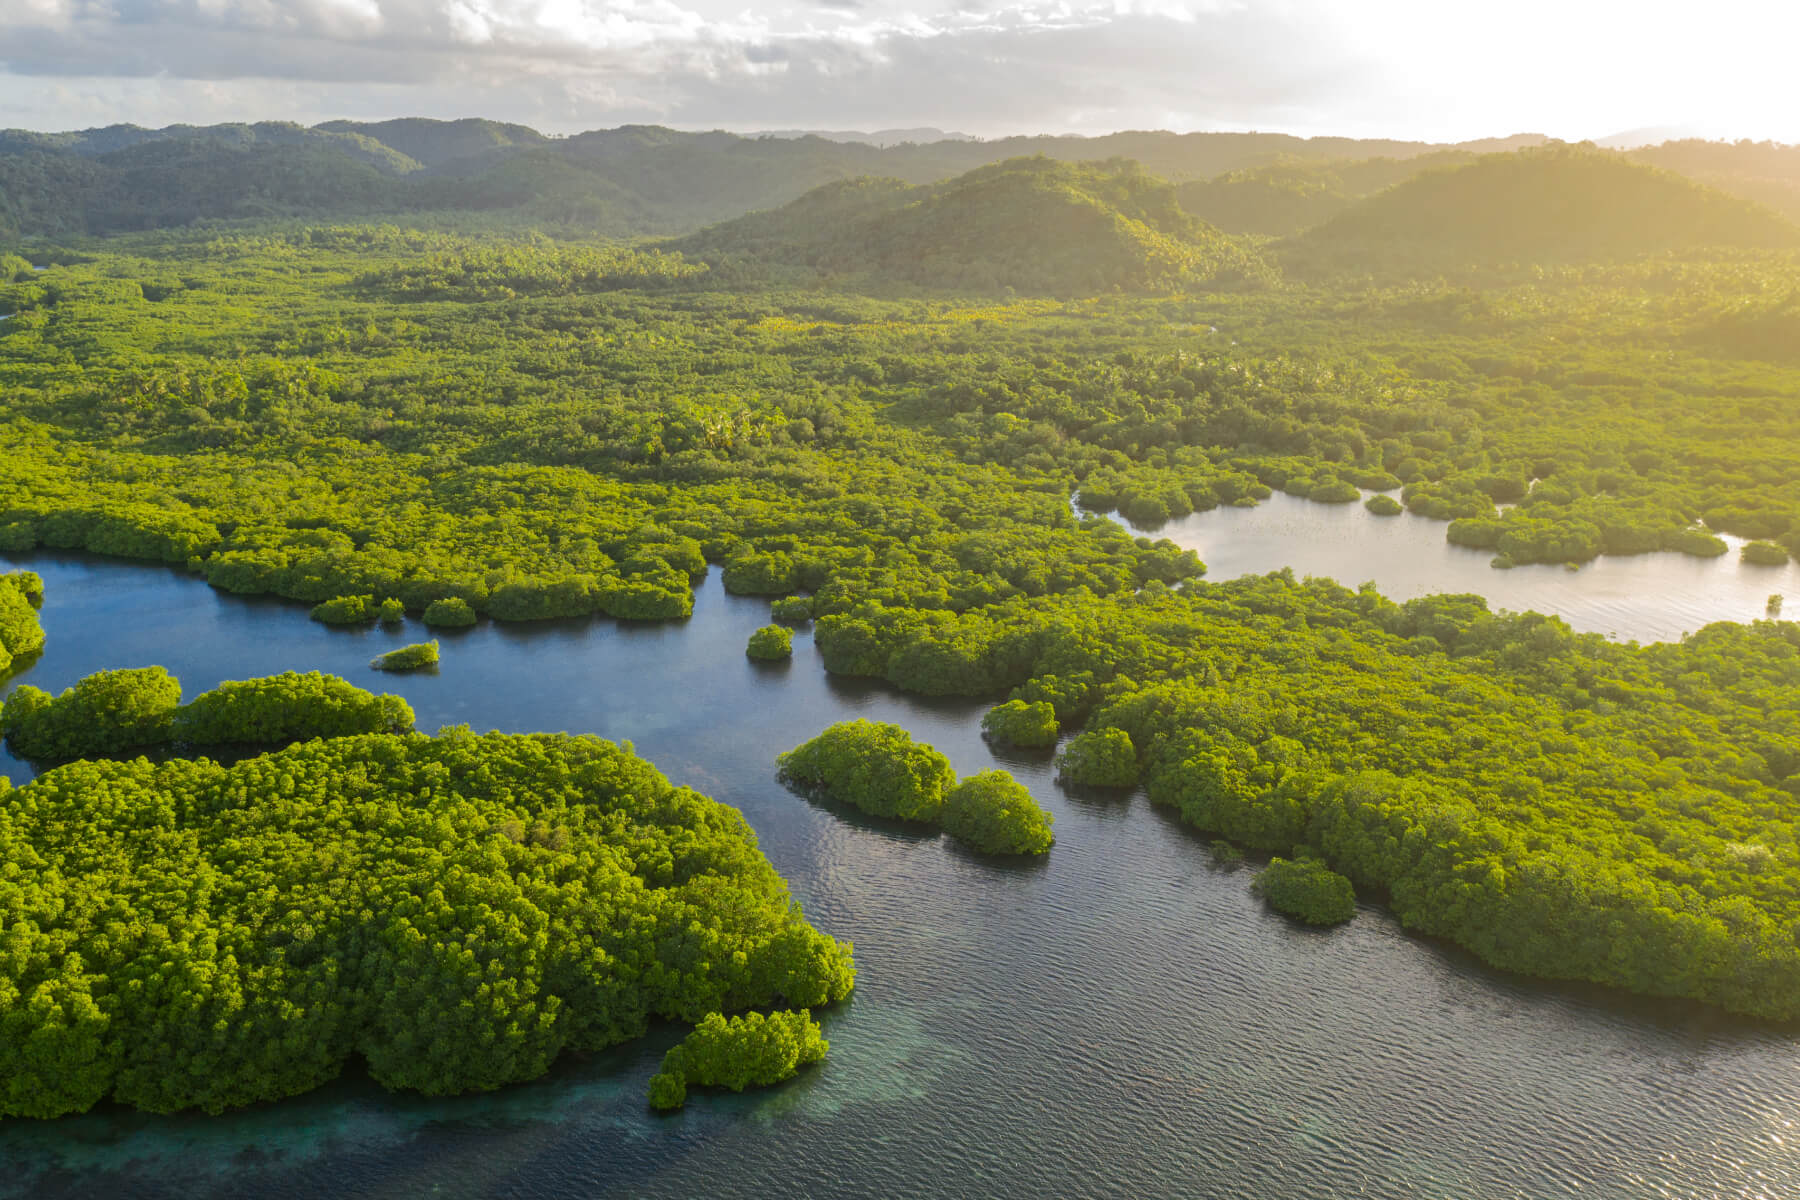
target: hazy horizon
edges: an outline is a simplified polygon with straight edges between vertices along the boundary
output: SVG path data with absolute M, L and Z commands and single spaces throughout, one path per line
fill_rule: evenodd
M 1646 129 L 1713 138 L 1800 141 L 1787 49 L 1800 41 L 1800 14 L 1738 0 L 1719 0 L 1701 20 L 1688 5 L 1522 1 L 1500 9 L 1448 9 L 1420 0 L 1374 0 L 1351 11 L 1323 0 L 1241 0 L 896 4 L 890 0 L 817 0 L 748 9 L 719 0 L 287 0 L 17 0 L 0 13 L 0 126 L 44 130 L 235 121 L 491 117 L 563 134 L 640 122 L 681 129 L 877 131 L 928 127 L 983 137 L 1149 130 L 1274 133 L 1453 142 L 1535 133 L 1576 142 Z

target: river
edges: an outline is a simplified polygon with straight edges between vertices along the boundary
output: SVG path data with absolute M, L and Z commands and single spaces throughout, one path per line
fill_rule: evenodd
M 1201 840 L 1142 799 L 1073 795 L 1054 785 L 1047 755 L 994 755 L 978 736 L 979 702 L 931 702 L 825 675 L 805 631 L 790 665 L 757 666 L 742 651 L 768 604 L 725 594 L 713 570 L 687 622 L 637 626 L 602 620 L 478 628 L 446 636 L 438 675 L 383 676 L 367 660 L 423 631 L 327 630 L 295 605 L 227 596 L 178 571 L 71 556 L 17 559 L 46 577 L 46 654 L 19 680 L 56 691 L 95 669 L 162 663 L 183 678 L 190 696 L 224 679 L 317 668 L 408 697 L 423 729 L 464 721 L 479 729 L 582 731 L 630 741 L 668 775 L 742 809 L 818 927 L 855 942 L 860 979 L 854 999 L 823 1014 L 830 1058 L 790 1085 L 740 1096 L 699 1094 L 675 1117 L 652 1116 L 643 1089 L 675 1029 L 494 1094 L 438 1100 L 391 1094 L 353 1077 L 302 1097 L 224 1115 L 159 1117 L 112 1109 L 50 1122 L 0 1122 L 1 1194 L 40 1197 L 434 1196 L 438 1197 L 1067 1196 L 1320 1198 L 1789 1197 L 1800 1194 L 1800 1033 L 1589 988 L 1550 985 L 1485 969 L 1458 951 L 1408 936 L 1376 905 L 1327 934 L 1298 928 L 1266 911 L 1249 893 L 1250 871 L 1213 866 Z M 775 781 L 773 757 L 832 722 L 856 716 L 895 721 L 948 754 L 962 773 L 1004 764 L 1055 814 L 1057 844 L 1042 863 L 983 861 L 947 841 L 848 821 L 787 792 Z M 30 777 L 23 763 L 0 760 L 16 783 Z

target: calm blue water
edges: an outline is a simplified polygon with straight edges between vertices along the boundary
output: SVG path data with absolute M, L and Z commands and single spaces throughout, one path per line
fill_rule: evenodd
M 673 1119 L 648 1114 L 642 1090 L 675 1029 L 497 1094 L 428 1102 L 349 1079 L 301 1098 L 217 1117 L 100 1112 L 52 1122 L 0 1122 L 0 1194 L 41 1197 L 436 1196 L 448 1197 L 1061 1196 L 1202 1197 L 1770 1197 L 1800 1196 L 1800 1031 L 1767 1029 L 1699 1010 L 1496 975 L 1453 951 L 1407 937 L 1377 908 L 1330 934 L 1302 930 L 1266 913 L 1248 894 L 1249 873 L 1212 867 L 1203 842 L 1142 800 L 1072 796 L 1052 784 L 1048 757 L 996 758 L 978 738 L 979 703 L 930 703 L 825 676 L 803 631 L 791 666 L 757 667 L 742 655 L 748 633 L 767 620 L 767 603 L 729 596 L 709 577 L 690 621 L 650 628 L 599 621 L 475 629 L 446 637 L 439 675 L 382 676 L 366 668 L 372 655 L 423 633 L 326 630 L 296 606 L 228 597 L 179 572 L 91 560 L 37 556 L 24 563 L 46 577 L 48 652 L 21 680 L 56 691 L 95 669 L 163 663 L 195 694 L 224 679 L 317 668 L 408 697 L 423 729 L 464 721 L 479 729 L 584 731 L 631 741 L 669 775 L 741 808 L 821 929 L 855 940 L 861 976 L 854 1000 L 824 1015 L 830 1059 L 792 1085 L 740 1097 L 701 1095 Z M 774 781 L 775 754 L 854 714 L 898 722 L 949 754 L 960 772 L 1007 765 L 1056 816 L 1057 845 L 1041 864 L 1002 865 L 972 857 L 946 840 L 854 824 L 791 795 Z M 23 764 L 0 759 L 15 783 L 30 777 Z

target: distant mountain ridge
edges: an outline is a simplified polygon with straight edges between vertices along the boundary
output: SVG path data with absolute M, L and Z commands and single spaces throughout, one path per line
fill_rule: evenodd
M 69 132 L 0 131 L 0 236 L 56 236 L 123 231 L 204 220 L 280 217 L 383 217 L 421 211 L 498 212 L 525 223 L 606 236 L 682 233 L 753 210 L 778 207 L 827 182 L 872 175 L 930 184 L 1013 156 L 1042 155 L 1071 161 L 1138 160 L 1148 172 L 1174 180 L 1209 178 L 1224 171 L 1283 159 L 1408 158 L 1440 149 L 1427 143 L 1296 137 L 1281 134 L 1126 132 L 1096 137 L 910 140 L 928 130 L 884 131 L 904 139 L 887 147 L 815 134 L 754 136 L 631 125 L 554 138 L 525 126 L 475 118 L 451 121 L 406 118 L 378 122 L 332 121 L 310 128 L 283 122 L 151 129 L 126 124 Z M 204 189 L 163 168 L 179 163 Z
M 1129 131 L 1094 137 L 1052 136 L 918 141 L 938 130 L 889 130 L 867 135 L 890 145 L 838 139 L 856 134 L 740 134 L 633 125 L 557 137 L 517 124 L 481 119 L 404 118 L 380 122 L 330 121 L 310 128 L 287 122 L 148 128 L 125 124 L 64 133 L 0 130 L 0 239 L 101 234 L 209 221 L 280 218 L 402 220 L 412 213 L 482 213 L 505 223 L 570 235 L 616 237 L 681 235 L 756 210 L 776 209 L 829 182 L 872 176 L 930 185 L 1011 158 L 1036 155 L 1074 163 L 1134 159 L 1148 173 L 1182 185 L 1182 204 L 1228 231 L 1284 236 L 1328 220 L 1365 196 L 1433 164 L 1544 145 L 1542 135 L 1524 134 L 1451 146 L 1409 141 L 1294 137 L 1286 134 Z M 1800 217 L 1800 148 L 1717 143 L 1672 143 L 1631 154 Z
M 883 129 L 871 131 L 840 131 L 816 129 L 762 130 L 745 132 L 743 136 L 792 138 L 815 137 L 838 142 L 856 142 L 883 148 L 910 143 L 925 144 L 947 141 L 978 141 L 973 135 L 928 127 L 898 129 Z

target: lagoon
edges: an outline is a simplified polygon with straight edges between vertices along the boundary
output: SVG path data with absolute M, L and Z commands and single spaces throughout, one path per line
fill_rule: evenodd
M 1394 517 L 1376 517 L 1359 503 L 1323 504 L 1278 492 L 1251 508 L 1226 507 L 1191 514 L 1154 528 L 1125 524 L 1137 534 L 1167 538 L 1195 552 L 1207 566 L 1206 579 L 1217 581 L 1291 568 L 1297 577 L 1326 576 L 1353 587 L 1370 580 L 1396 602 L 1436 593 L 1476 593 L 1488 598 L 1491 608 L 1541 612 L 1561 617 L 1574 629 L 1642 643 L 1675 640 L 1716 620 L 1749 621 L 1764 617 L 1768 596 L 1781 593 L 1800 606 L 1800 563 L 1768 568 L 1740 563 L 1738 553 L 1745 539 L 1724 536 L 1731 550 L 1720 558 L 1703 559 L 1672 552 L 1602 557 L 1576 568 L 1537 563 L 1503 570 L 1489 566 L 1493 553 L 1456 546 L 1445 541 L 1447 523 L 1406 512 Z
M 769 605 L 726 594 L 713 570 L 688 621 L 639 626 L 602 619 L 445 632 L 438 675 L 381 676 L 366 663 L 422 631 L 327 630 L 296 605 L 228 596 L 179 571 L 72 556 L 38 555 L 16 561 L 45 575 L 47 653 L 18 680 L 56 691 L 95 669 L 163 663 L 192 695 L 228 678 L 319 668 L 409 698 L 424 730 L 464 721 L 479 729 L 579 731 L 630 741 L 668 775 L 742 809 L 820 929 L 855 941 L 861 977 L 853 1000 L 821 1015 L 833 1050 L 824 1066 L 781 1088 L 740 1096 L 700 1095 L 673 1118 L 648 1112 L 643 1088 L 675 1028 L 494 1094 L 428 1101 L 348 1078 L 304 1097 L 216 1117 L 102 1111 L 52 1122 L 0 1122 L 1 1194 L 52 1197 L 406 1195 L 457 1197 L 1015 1196 L 1300 1197 L 1786 1196 L 1800 1193 L 1800 1034 L 1700 1009 L 1499 974 L 1452 950 L 1407 936 L 1376 904 L 1333 933 L 1300 929 L 1269 913 L 1248 893 L 1249 871 L 1214 866 L 1203 840 L 1143 800 L 1071 794 L 1055 785 L 1047 755 L 996 755 L 978 737 L 982 703 L 928 701 L 825 675 L 804 629 L 791 664 L 756 665 L 742 651 Z M 773 757 L 832 722 L 856 716 L 895 721 L 946 752 L 960 772 L 1005 765 L 1056 815 L 1057 844 L 1041 863 L 994 864 L 947 841 L 825 811 L 776 783 Z M 0 759 L 15 783 L 30 778 L 26 764 Z

